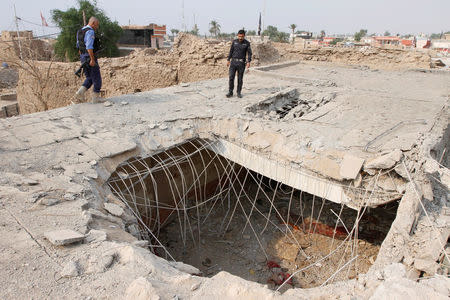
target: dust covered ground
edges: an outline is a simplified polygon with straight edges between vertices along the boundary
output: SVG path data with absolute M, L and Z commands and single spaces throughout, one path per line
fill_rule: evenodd
M 225 97 L 227 78 L 195 82 L 110 98 L 108 105 L 83 103 L 38 113 L 0 120 L 0 262 L 2 266 L 0 298 L 19 299 L 32 296 L 39 299 L 66 297 L 72 299 L 138 298 L 183 299 L 313 299 L 372 298 L 447 299 L 450 289 L 447 239 L 450 233 L 448 151 L 450 139 L 448 128 L 449 74 L 436 72 L 371 70 L 365 67 L 302 63 L 288 66 L 273 66 L 270 71 L 252 70 L 246 76 L 242 99 Z M 269 288 L 285 274 L 300 270 L 309 261 L 303 259 L 302 250 L 311 260 L 325 257 L 334 246 L 329 233 L 341 206 L 323 204 L 322 199 L 304 196 L 305 208 L 286 205 L 285 195 L 277 198 L 276 208 L 294 221 L 284 224 L 274 215 L 259 214 L 250 220 L 262 230 L 268 219 L 270 224 L 263 233 L 264 243 L 258 244 L 248 227 L 242 232 L 246 220 L 242 214 L 235 214 L 228 231 L 221 228 L 228 206 L 217 209 L 204 225 L 196 247 L 186 246 L 186 253 L 178 253 L 176 259 L 185 259 L 199 268 L 161 258 L 141 237 L 133 210 L 113 196 L 106 183 L 119 164 L 129 160 L 153 155 L 195 138 L 226 142 L 240 147 L 238 154 L 250 152 L 263 160 L 262 166 L 277 165 L 268 175 L 293 174 L 276 170 L 289 167 L 312 180 L 304 186 L 312 191 L 323 183 L 348 197 L 347 188 L 368 187 L 393 197 L 386 199 L 376 196 L 371 203 L 384 211 L 367 210 L 369 218 L 361 221 L 362 232 L 355 241 L 359 246 L 358 273 L 353 266 L 324 286 L 320 286 L 339 266 L 335 260 L 317 261 L 311 268 L 297 274 L 288 290 L 276 292 Z M 298 103 L 302 114 L 292 114 L 287 121 L 277 113 L 276 103 L 296 91 L 299 99 L 288 99 Z M 57 229 L 71 229 L 83 237 L 77 242 L 59 246 L 48 239 L 46 234 Z M 353 179 L 345 179 L 339 174 L 346 154 L 357 156 L 361 161 Z M 176 252 L 182 248 L 171 225 L 167 229 L 166 244 Z M 351 226 L 355 211 L 345 209 L 342 214 L 344 226 Z M 285 238 L 284 230 L 292 230 L 300 246 Z M 344 260 L 357 256 L 348 251 L 341 254 Z M 266 205 L 256 202 L 257 208 L 268 214 Z M 239 274 L 249 282 L 232 274 Z M 336 236 L 334 243 L 342 242 Z M 269 257 L 260 254 L 266 250 Z

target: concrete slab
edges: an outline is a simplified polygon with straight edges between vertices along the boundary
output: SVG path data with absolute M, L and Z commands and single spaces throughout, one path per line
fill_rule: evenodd
M 62 246 L 82 241 L 83 240 L 85 236 L 75 231 L 66 229 L 62 229 L 64 230 L 59 230 L 48 232 L 47 231 L 44 235 L 53 245 L 58 246 Z
M 352 180 L 356 179 L 357 176 L 363 165 L 364 161 L 364 159 L 349 154 L 345 154 L 342 162 L 340 166 L 340 174 L 342 178 Z
M 8 222 L 0 225 L 0 232 L 9 238 L 0 240 L 1 252 L 9 256 L 0 256 L 0 262 L 8 274 L 0 277 L 0 283 L 7 288 L 0 291 L 0 298 L 21 298 L 31 290 L 40 298 L 58 298 L 62 289 L 68 292 L 68 297 L 87 297 L 121 298 L 128 285 L 138 276 L 158 276 L 161 283 L 154 286 L 160 292 L 178 294 L 192 294 L 189 278 L 162 259 L 150 254 L 146 249 L 129 246 L 137 239 L 124 231 L 126 227 L 121 219 L 94 210 L 101 209 L 105 190 L 104 183 L 119 164 L 137 156 L 147 156 L 194 138 L 219 142 L 216 152 L 274 180 L 329 200 L 357 208 L 361 204 L 354 200 L 369 188 L 365 185 L 368 174 L 356 176 L 358 184 L 349 185 L 344 179 L 353 177 L 360 163 L 351 163 L 348 169 L 345 157 L 348 152 L 368 162 L 384 153 L 404 151 L 421 142 L 418 137 L 428 136 L 448 101 L 448 75 L 402 71 L 388 72 L 320 65 L 315 66 L 299 64 L 271 71 L 263 77 L 251 73 L 245 76 L 244 98 L 225 98 L 226 79 L 190 83 L 187 94 L 180 86 L 112 98 L 113 106 L 83 104 L 70 106 L 46 112 L 0 120 L 0 202 L 0 216 Z M 315 95 L 336 93 L 336 97 L 326 104 L 315 108 L 302 117 L 287 120 L 266 112 L 257 115 L 245 109 L 265 102 L 281 91 L 296 89 L 300 98 L 312 105 Z M 112 264 L 113 270 L 89 274 L 89 281 L 76 281 L 72 278 L 56 282 L 52 275 L 60 273 L 69 257 L 78 258 L 88 271 L 93 261 L 100 260 L 104 252 L 110 252 L 112 257 L 120 258 L 120 264 Z M 50 247 L 40 240 L 46 231 L 51 232 L 56 228 L 73 228 L 77 231 L 49 235 L 52 243 L 61 244 L 83 239 L 83 234 L 95 229 L 105 233 L 91 234 L 90 243 L 69 247 Z M 402 197 L 397 191 L 382 191 L 377 187 L 369 204 L 375 206 Z M 23 178 L 33 173 L 41 174 L 38 185 L 17 187 L 13 176 L 5 176 L 6 171 Z M 27 200 L 46 192 L 50 198 L 62 200 L 57 205 L 45 206 Z M 37 273 L 23 263 L 38 267 L 42 263 L 44 271 Z M 413 219 L 410 224 L 397 227 L 409 233 Z M 356 288 L 352 286 L 341 289 L 355 294 Z M 400 217 L 404 217 L 414 210 L 407 207 Z M 209 290 L 200 288 L 199 296 L 208 295 Z M 264 290 L 262 296 L 273 296 L 272 291 Z M 201 278 L 207 283 L 204 287 L 212 286 L 209 278 Z M 252 292 L 263 287 L 251 284 Z M 82 261 L 86 252 L 92 259 Z M 67 193 L 78 196 L 64 198 Z M 394 187 L 380 184 L 389 190 Z M 94 159 L 98 164 L 89 164 Z M 43 285 L 45 289 L 35 290 Z

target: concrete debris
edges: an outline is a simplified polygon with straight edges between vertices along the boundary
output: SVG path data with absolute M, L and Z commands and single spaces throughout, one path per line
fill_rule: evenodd
M 426 173 L 431 174 L 439 173 L 440 167 L 437 161 L 433 159 L 430 158 L 426 160 L 423 166 Z
M 53 245 L 58 246 L 62 246 L 82 241 L 83 240 L 85 236 L 73 230 L 65 229 L 61 230 L 57 230 L 49 232 L 44 233 L 44 235 Z
M 377 184 L 380 188 L 386 191 L 395 192 L 403 191 L 405 182 L 401 179 L 397 178 L 396 176 L 392 176 L 388 174 L 384 175 L 382 175 L 378 177 Z
M 404 179 L 409 181 L 408 173 L 410 173 L 410 170 L 408 170 L 408 167 L 402 163 L 400 163 L 395 166 L 394 171 Z
M 358 174 L 356 178 L 353 181 L 353 185 L 354 187 L 359 188 L 361 186 L 362 182 L 362 175 L 360 174 Z
M 56 92 L 42 103 L 34 95 L 35 79 L 22 72 L 17 95 L 24 113 L 41 112 L 0 120 L 0 260 L 4 272 L 0 274 L 0 299 L 22 299 L 32 290 L 35 298 L 59 298 L 62 290 L 67 298 L 188 299 L 360 299 L 399 297 L 445 298 L 449 295 L 448 259 L 441 253 L 449 235 L 448 204 L 448 119 L 446 90 L 447 76 L 437 72 L 421 73 L 414 71 L 373 71 L 365 65 L 376 66 L 385 55 L 387 64 L 421 67 L 427 54 L 405 51 L 353 49 L 311 50 L 270 43 L 255 43 L 255 63 L 293 57 L 303 61 L 252 69 L 245 79 L 244 99 L 225 99 L 226 54 L 231 43 L 210 39 L 201 39 L 181 33 L 172 50 L 138 50 L 127 57 L 99 59 L 105 79 L 105 94 L 112 106 L 77 104 L 62 109 L 42 111 L 67 105 L 72 92 L 80 83 L 72 77 L 76 64 L 55 62 L 52 66 L 48 88 Z M 353 67 L 314 63 L 317 60 L 354 63 Z M 37 62 L 40 68 L 48 67 L 50 62 Z M 332 274 L 346 263 L 345 270 Z
M 149 281 L 143 277 L 139 277 L 132 282 L 127 289 L 124 298 L 127 300 L 158 300 L 161 298 L 160 297 L 155 289 Z
M 49 198 L 43 198 L 45 199 L 41 199 L 38 203 L 44 206 L 52 206 L 57 204 L 61 202 L 60 201 L 59 199 Z
M 362 69 L 369 67 L 374 70 L 382 69 L 386 70 L 410 68 L 415 68 L 430 69 L 431 61 L 429 53 L 418 51 L 409 51 L 405 52 L 395 49 L 372 47 L 364 48 L 357 51 L 353 48 L 349 47 L 320 47 L 304 48 L 301 43 L 288 44 L 286 43 L 273 43 L 274 46 L 283 60 L 317 61 L 322 62 L 331 62 L 339 64 L 353 65 Z
M 185 264 L 182 262 L 169 262 L 170 265 L 180 271 L 183 272 L 190 274 L 195 275 L 201 274 L 201 271 L 198 269 L 194 267 L 187 264 Z
M 375 158 L 367 161 L 364 165 L 365 170 L 366 169 L 388 169 L 394 167 L 397 162 L 402 158 L 403 154 L 401 150 L 397 149 L 389 153 Z
M 435 261 L 424 259 L 415 259 L 414 263 L 414 267 L 418 270 L 423 271 L 429 274 L 435 274 L 437 271 L 439 267 L 439 266 Z
M 110 107 L 114 104 L 110 101 L 106 101 L 102 104 L 106 107 Z
M 86 236 L 85 241 L 89 243 L 99 243 L 107 240 L 107 233 L 101 230 L 91 229 L 87 235 Z
M 364 159 L 349 154 L 345 154 L 340 166 L 340 175 L 341 175 L 343 179 L 350 180 L 355 180 L 358 175 L 363 165 L 364 161 Z
M 23 185 L 34 186 L 39 184 L 39 182 L 35 180 L 27 178 L 24 178 L 22 182 Z
M 143 248 L 147 248 L 149 245 L 149 241 L 145 240 L 137 240 L 139 241 L 134 241 L 132 244 L 132 245 Z
M 197 290 L 200 286 L 201 283 L 196 283 L 191 286 L 191 291 L 193 291 Z
M 305 160 L 304 165 L 305 163 L 305 167 L 317 173 L 322 174 L 327 177 L 340 181 L 342 181 L 343 177 L 341 176 L 340 171 L 341 170 L 340 166 L 336 161 L 331 159 L 327 157 L 319 157 L 321 158 Z
M 65 264 L 63 269 L 60 274 L 62 276 L 60 277 L 65 277 L 67 278 L 72 277 L 76 277 L 80 275 L 80 267 L 78 261 L 70 261 Z
M 115 216 L 120 217 L 124 214 L 124 212 L 123 208 L 116 204 L 110 203 L 104 203 L 104 208 L 111 214 Z

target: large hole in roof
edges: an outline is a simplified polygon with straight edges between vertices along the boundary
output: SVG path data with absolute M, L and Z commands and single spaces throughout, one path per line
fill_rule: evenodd
M 248 280 L 270 285 L 272 289 L 295 287 L 307 288 L 356 277 L 360 273 L 366 273 L 375 260 L 381 245 L 396 215 L 398 200 L 376 208 L 363 207 L 358 211 L 296 189 L 257 173 L 221 156 L 214 151 L 215 143 L 197 138 L 148 157 L 135 157 L 121 164 L 107 182 L 114 194 L 133 210 L 140 224 L 141 238 L 150 241 L 152 253 L 170 260 L 182 261 L 198 268 L 204 276 L 212 276 L 223 270 Z

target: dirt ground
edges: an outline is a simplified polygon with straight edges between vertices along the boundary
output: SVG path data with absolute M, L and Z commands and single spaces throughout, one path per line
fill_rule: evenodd
M 1 93 L 5 90 L 15 89 L 17 85 L 18 79 L 18 72 L 13 69 L 0 67 L 0 93 Z
M 252 209 L 251 202 L 241 198 L 245 214 L 238 204 L 236 212 L 230 221 L 230 215 L 235 205 L 235 200 L 230 202 L 230 209 L 226 201 L 216 205 L 209 216 L 210 207 L 203 207 L 200 213 L 200 227 L 196 213 L 190 216 L 191 233 L 187 227 L 187 238 L 184 244 L 181 238 L 179 221 L 175 221 L 163 229 L 160 237 L 176 260 L 180 260 L 196 267 L 206 276 L 211 277 L 223 270 L 247 280 L 267 284 L 274 290 L 292 274 L 297 273 L 284 285 L 283 289 L 295 287 L 309 288 L 321 285 L 343 266 L 343 271 L 333 277 L 331 281 L 337 281 L 354 278 L 360 273 L 366 273 L 375 260 L 381 244 L 395 218 L 397 203 L 393 203 L 385 207 L 365 211 L 360 221 L 357 240 L 345 240 L 357 216 L 357 212 L 347 208 L 342 209 L 337 204 L 295 191 L 289 208 L 289 197 L 284 197 L 279 192 L 274 203 L 278 212 L 270 208 L 270 204 L 261 199 L 256 199 L 256 207 L 249 218 L 251 226 L 247 225 L 247 217 Z M 344 266 L 356 251 L 358 257 L 354 262 Z M 256 191 L 256 186 L 249 186 L 248 191 Z M 337 214 L 344 223 L 337 222 Z M 337 230 L 333 237 L 334 226 Z M 270 214 L 268 223 L 266 216 Z M 267 188 L 267 194 L 272 192 Z M 289 209 L 289 219 L 286 217 Z

